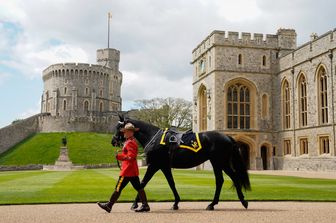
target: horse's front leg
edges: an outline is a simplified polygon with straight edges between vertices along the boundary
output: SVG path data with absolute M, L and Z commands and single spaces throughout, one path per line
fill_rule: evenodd
M 151 179 L 155 173 L 159 170 L 159 168 L 151 164 L 149 164 L 146 171 L 145 175 L 140 184 L 142 189 L 143 188 L 144 188 Z M 138 203 L 140 200 L 139 194 L 138 193 L 131 207 L 132 210 L 136 210 L 134 209 L 138 208 Z
M 172 191 L 174 195 L 175 199 L 174 206 L 173 204 L 172 210 L 177 210 L 179 209 L 178 204 L 180 202 L 180 198 L 178 193 L 176 189 L 174 179 L 171 170 L 170 166 L 165 168 L 161 169 L 165 176 Z

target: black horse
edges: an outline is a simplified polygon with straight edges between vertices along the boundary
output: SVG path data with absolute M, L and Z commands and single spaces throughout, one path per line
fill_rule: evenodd
M 148 166 L 144 177 L 141 184 L 144 188 L 158 170 L 161 170 L 165 176 L 174 195 L 175 201 L 172 209 L 177 211 L 180 198 L 176 188 L 172 173 L 170 168 L 191 168 L 199 165 L 208 160 L 212 163 L 216 181 L 216 191 L 212 202 L 207 206 L 206 210 L 214 210 L 214 205 L 218 204 L 221 190 L 224 180 L 222 171 L 224 171 L 232 180 L 242 205 L 246 208 L 248 207 L 248 201 L 245 200 L 242 192 L 242 188 L 250 190 L 250 182 L 246 166 L 240 154 L 238 144 L 230 137 L 215 131 L 199 132 L 199 139 L 203 148 L 196 152 L 186 149 L 175 149 L 173 158 L 171 157 L 168 146 L 163 146 L 156 143 L 155 148 L 146 152 L 147 145 L 159 140 L 163 130 L 157 127 L 139 120 L 129 119 L 119 115 L 120 121 L 116 127 L 116 133 L 112 139 L 112 144 L 117 145 L 124 140 L 123 135 L 119 130 L 127 123 L 131 123 L 141 130 L 136 132 L 134 136 L 145 149 L 146 158 Z M 131 208 L 138 208 L 139 196 L 137 196 Z

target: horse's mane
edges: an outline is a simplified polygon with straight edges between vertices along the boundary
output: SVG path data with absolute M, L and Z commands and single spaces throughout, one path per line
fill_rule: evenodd
M 158 131 L 157 130 L 160 128 L 156 126 L 144 121 L 134 119 L 130 118 L 126 118 L 125 121 L 127 122 L 125 123 L 130 122 L 137 128 L 140 128 L 140 130 L 146 131 L 146 132 L 154 130 Z

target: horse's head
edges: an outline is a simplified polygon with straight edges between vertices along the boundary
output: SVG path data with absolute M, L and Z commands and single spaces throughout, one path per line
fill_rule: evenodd
M 112 139 L 111 144 L 114 146 L 120 146 L 125 140 L 123 132 L 121 132 L 121 129 L 126 125 L 127 121 L 128 120 L 125 120 L 124 116 L 119 114 L 119 119 L 120 119 L 115 127 L 115 134 Z

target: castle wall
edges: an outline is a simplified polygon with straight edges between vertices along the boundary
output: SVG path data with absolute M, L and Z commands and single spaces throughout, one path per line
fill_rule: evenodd
M 193 50 L 192 57 L 192 63 L 194 67 L 193 78 L 193 101 L 198 102 L 198 92 L 202 83 L 211 94 L 211 103 L 208 99 L 208 110 L 211 110 L 210 120 L 208 116 L 208 130 L 216 130 L 232 136 L 238 141 L 248 145 L 249 151 L 249 164 L 251 169 L 262 169 L 264 164 L 262 155 L 261 147 L 267 147 L 267 168 L 293 170 L 299 169 L 314 170 L 335 170 L 335 143 L 336 116 L 335 109 L 336 105 L 335 94 L 335 44 L 334 38 L 336 29 L 327 33 L 297 48 L 295 31 L 290 29 L 279 29 L 276 35 L 270 35 L 230 32 L 214 31 Z M 251 93 L 251 127 L 247 129 L 227 129 L 227 87 L 236 83 L 246 85 Z M 322 64 L 325 68 L 328 78 L 328 123 L 321 125 L 319 121 L 320 116 L 318 110 L 318 81 L 316 77 L 317 70 Z M 308 126 L 300 127 L 299 100 L 299 87 L 298 82 L 301 72 L 306 76 L 307 84 Z M 283 125 L 281 88 L 284 79 L 288 80 L 290 87 L 290 107 L 291 125 L 289 129 L 284 129 Z M 329 136 L 330 154 L 320 154 L 319 142 L 322 136 Z M 199 106 L 194 102 L 194 120 L 193 127 L 197 132 L 199 123 Z M 300 141 L 303 137 L 308 139 L 308 154 L 301 154 L 300 147 Z M 284 140 L 291 140 L 291 154 L 284 155 Z M 267 98 L 267 115 L 263 114 L 263 96 Z M 262 63 L 262 58 L 266 56 L 266 64 Z
M 281 84 L 285 78 L 289 82 L 291 98 L 290 112 L 291 118 L 291 127 L 288 129 L 283 129 L 282 123 L 283 119 L 281 115 L 281 103 L 276 104 L 274 116 L 276 121 L 276 126 L 279 126 L 279 130 L 276 134 L 278 149 L 277 149 L 279 168 L 289 170 L 289 169 L 312 170 L 336 170 L 335 134 L 336 122 L 335 117 L 336 113 L 335 106 L 336 101 L 334 97 L 336 93 L 335 84 L 335 64 L 332 58 L 335 58 L 335 52 L 336 44 L 334 38 L 335 34 L 335 30 L 327 33 L 301 46 L 291 53 L 279 59 L 279 71 L 276 78 L 277 86 L 274 96 L 275 100 L 281 102 Z M 320 124 L 319 103 L 318 85 L 317 72 L 321 65 L 325 68 L 328 80 L 327 86 L 328 104 L 328 124 Z M 301 73 L 305 76 L 307 84 L 307 126 L 301 126 L 300 121 L 299 80 Z M 320 154 L 320 148 L 319 137 L 328 135 L 329 139 L 330 154 Z M 300 154 L 300 139 L 308 138 L 308 154 Z M 291 154 L 284 155 L 284 140 L 291 140 Z
M 41 132 L 91 132 L 110 133 L 115 131 L 114 127 L 115 127 L 119 119 L 117 113 L 107 113 L 109 114 L 93 116 L 85 117 L 65 117 L 45 116 L 41 116 L 39 119 L 40 128 Z
M 28 137 L 38 132 L 39 130 L 39 115 L 34 115 L 34 116 L 18 121 L 15 123 L 0 129 L 0 154 L 6 151 L 10 148 L 23 140 Z

